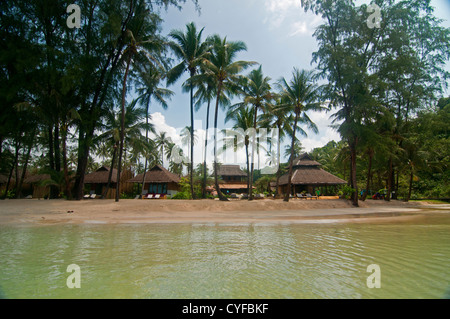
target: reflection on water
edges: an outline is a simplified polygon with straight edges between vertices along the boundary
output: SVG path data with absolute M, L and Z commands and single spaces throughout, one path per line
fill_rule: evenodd
M 0 294 L 7 298 L 444 298 L 450 285 L 450 224 L 448 218 L 444 221 L 415 224 L 313 224 L 309 225 L 281 224 L 213 224 L 127 225 L 73 225 L 38 227 L 0 226 Z M 66 287 L 67 267 L 72 263 L 81 267 L 81 289 L 70 289 Z M 381 271 L 381 289 L 369 289 L 366 284 L 369 264 L 379 264 Z

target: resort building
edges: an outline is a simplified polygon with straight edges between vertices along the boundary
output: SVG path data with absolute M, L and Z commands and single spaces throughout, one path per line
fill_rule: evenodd
M 219 165 L 217 172 L 218 177 L 222 180 L 219 184 L 220 190 L 225 194 L 230 194 L 234 193 L 239 194 L 243 193 L 248 194 L 247 175 L 244 171 L 242 171 L 239 165 Z
M 307 193 L 314 194 L 318 189 L 322 195 L 337 194 L 337 186 L 348 183 L 340 178 L 322 169 L 321 164 L 315 161 L 306 153 L 305 153 L 294 160 L 291 182 L 291 195 L 295 195 L 301 193 Z M 280 177 L 279 182 L 279 193 L 285 194 L 287 192 L 288 176 L 288 172 Z
M 180 176 L 169 171 L 160 165 L 156 165 L 148 171 L 147 171 L 145 175 L 144 188 L 143 195 L 151 194 L 156 195 L 175 195 L 179 190 Z M 143 181 L 144 174 L 142 173 L 127 181 L 130 183 L 140 184 L 140 188 Z
M 103 166 L 96 171 L 88 174 L 84 178 L 85 191 L 87 191 L 89 195 L 93 195 L 102 196 L 106 190 L 111 170 L 109 167 Z M 119 191 L 121 192 L 127 192 L 127 193 L 132 191 L 132 186 L 126 183 L 132 176 L 131 171 L 126 170 L 121 173 L 121 179 Z M 112 170 L 111 181 L 110 186 L 105 198 L 110 199 L 115 198 L 116 189 L 117 185 L 117 169 L 113 168 Z
M 50 186 L 44 185 L 46 181 L 52 180 L 50 174 L 35 174 L 33 175 L 29 175 L 24 179 L 22 189 L 22 193 L 25 197 L 25 195 L 32 195 L 33 198 L 44 198 L 50 196 Z

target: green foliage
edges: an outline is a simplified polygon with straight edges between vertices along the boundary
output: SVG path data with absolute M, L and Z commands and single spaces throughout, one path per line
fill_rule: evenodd
M 352 195 L 355 191 L 355 189 L 347 185 L 343 185 L 339 191 L 338 190 L 338 195 L 342 198 L 350 200 L 352 197 Z

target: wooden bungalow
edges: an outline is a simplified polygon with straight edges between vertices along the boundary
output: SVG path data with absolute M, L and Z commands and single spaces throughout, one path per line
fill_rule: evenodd
M 347 182 L 336 176 L 322 169 L 321 164 L 315 161 L 306 153 L 304 153 L 293 161 L 293 169 L 291 181 L 291 194 L 295 195 L 302 192 L 314 195 L 316 190 L 320 190 L 321 194 L 326 195 L 331 195 L 337 192 L 336 186 L 348 183 Z M 287 192 L 288 176 L 288 172 L 279 178 L 279 193 L 285 194 Z
M 109 167 L 103 166 L 96 171 L 85 175 L 84 181 L 85 189 L 88 195 L 96 194 L 98 196 L 102 196 L 106 190 L 111 170 Z M 132 186 L 126 183 L 132 176 L 131 171 L 126 170 L 121 173 L 121 179 L 119 191 L 129 193 L 127 192 L 132 192 Z M 115 198 L 116 189 L 117 185 L 117 169 L 113 168 L 112 170 L 111 181 L 110 187 L 107 194 L 104 198 L 111 199 Z
M 152 194 L 153 195 L 174 195 L 180 190 L 179 188 L 180 176 L 169 171 L 160 165 L 156 165 L 148 171 L 147 171 L 145 175 L 144 188 L 144 195 Z M 129 182 L 142 185 L 143 179 L 143 173 L 142 173 L 127 181 Z
M 52 180 L 50 174 L 36 174 L 32 175 L 29 175 L 24 179 L 22 192 L 24 195 L 31 194 L 33 198 L 39 198 L 50 197 L 50 186 L 43 185 L 44 181 Z
M 224 194 L 230 194 L 235 193 L 239 194 L 243 193 L 248 194 L 247 175 L 244 171 L 242 171 L 239 165 L 227 165 L 223 164 L 225 165 L 220 165 L 217 171 L 217 174 L 223 182 L 219 182 L 219 187 Z

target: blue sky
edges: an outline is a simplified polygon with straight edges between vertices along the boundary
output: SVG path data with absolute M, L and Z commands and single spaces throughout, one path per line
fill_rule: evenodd
M 171 7 L 167 12 L 162 12 L 163 22 L 163 34 L 167 35 L 173 29 L 185 30 L 185 25 L 193 20 L 199 29 L 204 27 L 204 37 L 216 33 L 230 40 L 239 40 L 245 42 L 247 46 L 247 51 L 240 54 L 237 58 L 241 60 L 255 61 L 261 64 L 264 74 L 270 77 L 273 83 L 282 77 L 289 79 L 293 68 L 312 69 L 311 60 L 312 54 L 317 48 L 315 40 L 312 36 L 314 30 L 321 22 L 320 18 L 310 13 L 304 13 L 299 0 L 199 0 L 200 14 L 191 2 L 187 0 L 181 11 Z M 168 110 L 164 110 L 159 106 L 154 104 L 150 107 L 156 129 L 167 131 L 175 141 L 179 141 L 178 133 L 183 127 L 190 125 L 189 104 L 189 95 L 181 92 L 181 83 L 187 79 L 187 75 L 169 88 L 174 91 L 175 95 L 170 102 Z M 308 138 L 302 137 L 301 141 L 306 151 L 325 145 L 330 140 L 340 140 L 339 134 L 329 127 L 331 113 L 315 113 L 310 115 L 319 128 L 318 135 L 308 131 Z M 435 15 L 446 20 L 443 25 L 450 27 L 448 19 L 450 15 L 450 0 L 432 0 L 432 5 L 437 8 Z M 196 129 L 205 121 L 206 107 L 195 114 L 195 118 L 198 122 Z M 219 117 L 219 127 L 224 128 L 222 111 Z M 197 150 L 199 162 L 201 150 Z M 367 3 L 370 1 L 361 1 Z

